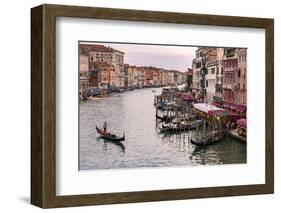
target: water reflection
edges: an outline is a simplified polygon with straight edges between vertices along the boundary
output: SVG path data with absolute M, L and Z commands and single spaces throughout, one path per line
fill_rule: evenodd
M 160 134 L 155 115 L 155 109 L 153 105 L 154 95 L 161 92 L 161 88 L 157 88 L 153 94 L 152 89 L 145 89 L 132 91 L 119 94 L 112 94 L 107 97 L 80 103 L 80 154 L 80 170 L 99 169 L 129 168 L 150 167 L 177 166 L 211 165 L 215 164 L 246 163 L 246 145 L 230 139 L 225 138 L 222 142 L 207 148 L 198 148 L 189 142 L 193 132 L 180 132 L 173 134 L 164 132 Z M 126 135 L 125 141 L 118 143 L 99 138 L 94 126 L 104 123 L 102 122 L 107 121 L 109 131 L 120 136 L 124 131 Z
M 97 138 L 98 141 L 103 141 L 104 143 L 104 150 L 107 150 L 107 144 L 109 143 L 117 146 L 121 148 L 122 152 L 125 152 L 125 147 L 123 143 L 119 141 L 113 141 L 105 139 L 98 137 Z

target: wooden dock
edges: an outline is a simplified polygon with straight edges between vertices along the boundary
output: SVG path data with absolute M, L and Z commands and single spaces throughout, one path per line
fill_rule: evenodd
M 242 142 L 246 143 L 247 141 L 246 137 L 241 136 L 234 130 L 230 130 L 229 132 L 229 136 Z

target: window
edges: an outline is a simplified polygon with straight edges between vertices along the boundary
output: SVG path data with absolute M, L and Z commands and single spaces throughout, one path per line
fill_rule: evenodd
M 229 80 L 229 75 L 227 75 L 226 79 L 226 83 L 229 84 L 230 83 Z
M 211 74 L 215 74 L 215 70 L 216 72 L 215 68 L 211 68 Z
M 240 90 L 240 83 L 238 83 L 238 90 Z
M 239 79 L 241 75 L 241 71 L 239 67 L 238 72 L 238 77 Z
M 206 80 L 206 87 L 208 87 L 208 80 Z

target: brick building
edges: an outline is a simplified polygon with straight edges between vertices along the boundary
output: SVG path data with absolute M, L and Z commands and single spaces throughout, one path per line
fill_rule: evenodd
M 237 80 L 238 84 L 237 87 L 238 91 L 237 103 L 241 105 L 246 105 L 247 103 L 247 82 L 246 84 L 247 76 L 246 72 L 247 68 L 247 49 L 243 49 L 238 49 L 238 67 Z
M 109 65 L 114 67 L 115 73 L 115 79 L 114 84 L 118 87 L 124 87 L 125 76 L 124 67 L 124 53 L 121 51 L 114 49 L 110 47 L 107 47 L 103 45 L 93 44 L 80 44 L 80 55 L 85 55 L 89 56 L 89 62 L 92 63 L 98 62 L 102 63 L 106 63 Z

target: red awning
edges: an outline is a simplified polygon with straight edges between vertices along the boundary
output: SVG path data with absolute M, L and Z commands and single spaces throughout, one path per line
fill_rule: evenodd
M 241 112 L 246 112 L 247 107 L 243 105 L 236 104 L 230 103 L 226 103 L 226 101 L 223 105 L 224 108 L 235 110 Z

